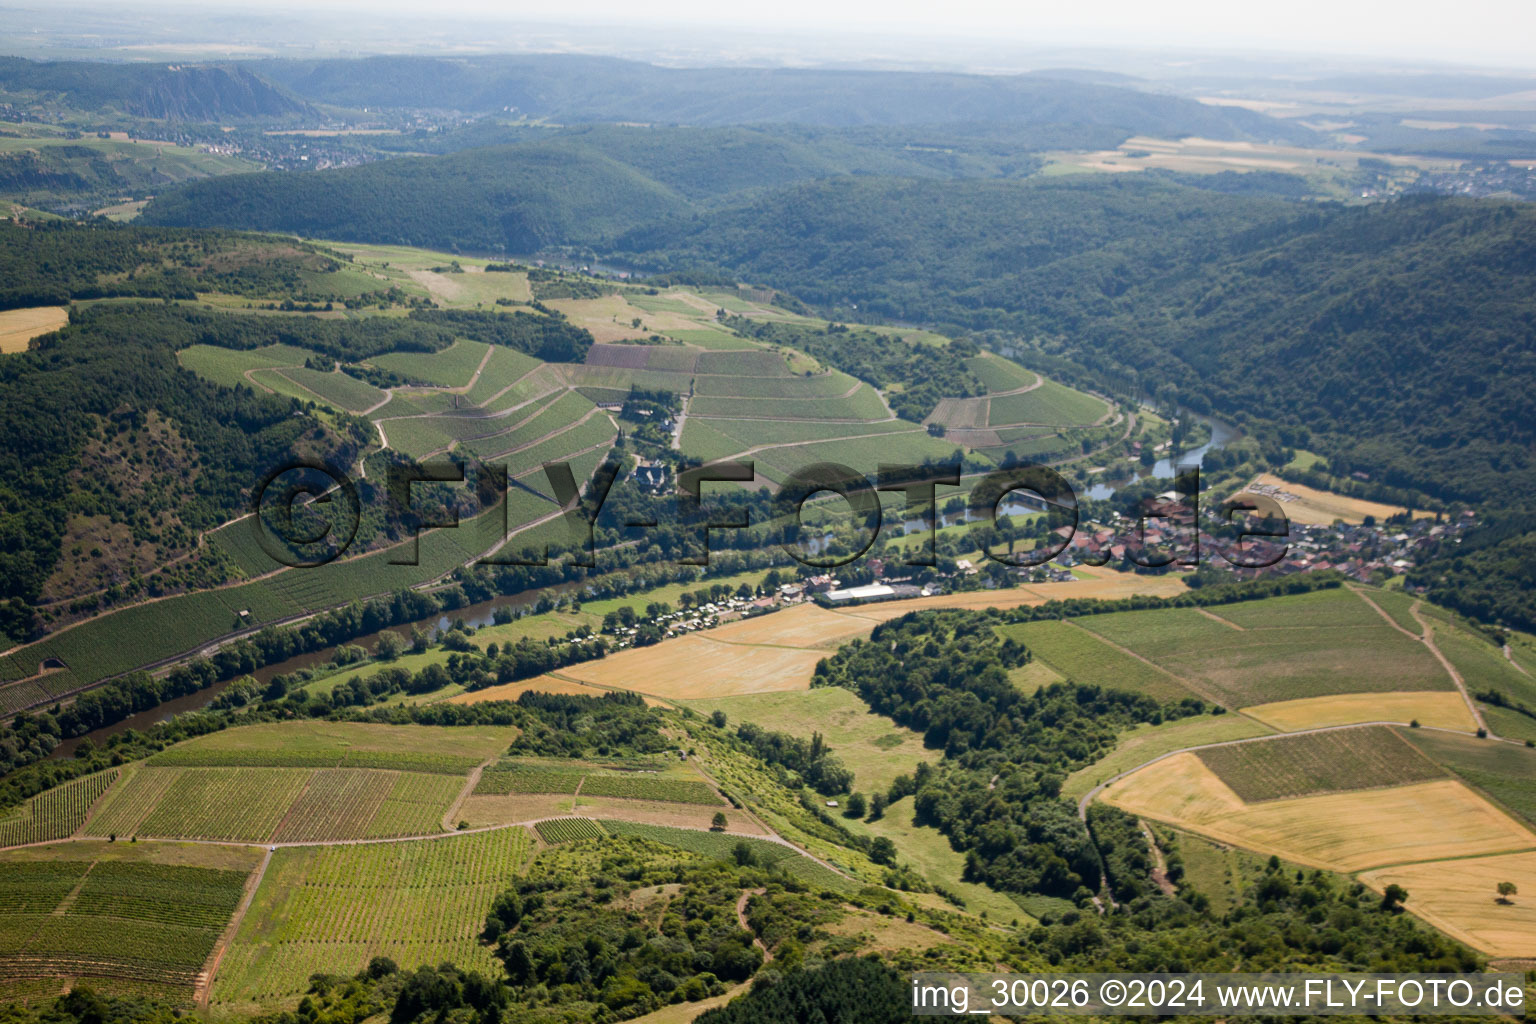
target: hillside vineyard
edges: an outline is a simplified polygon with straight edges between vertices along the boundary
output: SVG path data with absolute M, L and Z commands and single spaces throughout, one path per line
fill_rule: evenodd
M 1017 996 L 1114 976 L 1080 1014 L 1233 1016 L 1233 1006 L 1117 1004 L 1113 984 L 1185 993 L 1222 975 L 1384 976 L 1497 991 L 1501 1013 L 1536 994 L 1536 435 L 1536 76 L 1491 54 L 1530 21 L 1523 10 L 1437 22 L 1433 65 L 1413 50 L 1422 18 L 1364 32 L 1345 9 L 1295 45 L 1168 4 L 1137 48 L 1114 49 L 1069 10 L 1047 37 L 1033 12 L 953 8 L 940 28 L 885 10 L 879 32 L 847 33 L 845 11 L 783 11 L 773 35 L 674 23 L 659 8 L 565 26 L 483 12 L 476 25 L 389 9 L 340 19 L 323 4 L 276 22 L 230 10 L 160 10 L 143 0 L 120 10 L 18 11 L 0 63 L 0 1013 L 6 1024 L 768 1024 L 906 1021 L 925 999 L 968 1017 L 990 981 Z M 1306 1018 L 1340 1008 L 1302 1000 L 1265 1015 Z

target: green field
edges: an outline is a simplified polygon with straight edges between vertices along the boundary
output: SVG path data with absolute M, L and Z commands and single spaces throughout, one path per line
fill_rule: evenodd
M 327 372 L 301 366 L 274 371 L 318 396 L 332 407 L 359 414 L 378 405 L 388 397 L 386 393 L 359 379 L 338 371 Z
M 1435 644 L 1462 676 L 1469 690 L 1475 693 L 1492 689 L 1531 708 L 1536 708 L 1536 680 L 1511 664 L 1497 647 L 1473 633 L 1436 622 L 1433 630 Z
M 977 376 L 991 393 L 1009 391 L 1030 386 L 1040 379 L 1036 374 L 1003 357 L 990 353 L 985 353 L 965 360 L 968 369 Z
M 533 847 L 529 833 L 517 827 L 438 839 L 373 845 L 281 848 L 274 853 L 250 908 L 213 982 L 212 1003 L 217 1010 L 252 1004 L 269 1005 L 294 999 L 308 988 L 310 975 L 317 972 L 351 975 L 361 970 L 373 956 L 387 956 L 402 965 L 436 964 L 446 961 L 493 976 L 500 968 L 491 951 L 477 939 L 492 900 L 520 872 Z
M 193 765 L 271 767 L 367 767 L 461 774 L 500 752 L 518 735 L 515 728 L 483 726 L 449 729 L 430 726 L 311 721 L 266 723 L 227 729 L 175 745 L 151 759 L 150 765 Z
M 702 805 L 719 805 L 721 801 L 712 788 L 692 775 L 680 777 L 648 769 L 629 771 L 606 771 L 596 766 L 509 762 L 500 762 L 483 772 L 474 793 L 479 795 L 542 794 L 575 794 L 579 788 L 583 795 Z
M 583 770 L 540 765 L 514 765 L 505 768 L 498 766 L 486 769 L 482 774 L 474 791 L 475 795 L 547 794 L 574 795 L 585 774 Z
M 1492 740 L 1424 730 L 1399 730 L 1400 735 L 1433 760 L 1446 767 L 1528 822 L 1536 824 L 1536 765 L 1536 749 Z
M 1141 656 L 1178 677 L 1199 694 L 1233 708 L 1337 693 L 1442 690 L 1451 689 L 1450 677 L 1421 644 L 1395 630 L 1347 590 L 1337 589 L 1302 595 L 1307 601 L 1286 597 L 1214 609 L 1233 624 L 1254 623 L 1239 630 L 1190 608 L 1084 616 L 1076 624 Z M 1328 617 L 1336 612 L 1338 624 L 1328 624 Z
M 238 350 L 199 344 L 179 351 L 177 357 L 182 366 L 204 378 L 227 387 L 253 387 L 252 382 L 244 376 L 245 372 L 280 367 L 300 367 L 314 354 L 308 350 L 288 345 L 273 345 L 250 350 Z
M 113 769 L 74 780 L 44 792 L 0 815 L 0 848 L 63 839 L 73 834 L 84 824 L 92 807 L 119 776 L 118 770 Z
M 1127 655 L 1106 643 L 1097 635 L 1069 622 L 1057 620 L 1046 620 L 998 628 L 1000 633 L 1026 646 L 1036 658 L 1042 660 L 1063 676 L 1073 681 L 1146 694 L 1160 701 L 1177 701 L 1197 695 L 1170 674 Z
M 465 394 L 465 401 L 475 405 L 482 405 L 544 365 L 540 360 L 512 348 L 497 345 L 492 347 L 490 358 L 473 385 Z
M 784 419 L 872 421 L 886 419 L 890 416 L 877 392 L 866 384 L 861 384 L 850 396 L 831 398 L 751 398 L 695 397 L 689 407 L 690 415 L 736 419 Z
M 782 355 L 755 347 L 738 351 L 712 351 L 701 353 L 694 366 L 694 373 L 704 375 L 721 375 L 775 377 L 791 377 L 789 368 Z
M 694 378 L 697 396 L 721 397 L 804 399 L 827 399 L 840 397 L 859 385 L 857 379 L 840 372 L 831 372 L 809 376 L 772 377 L 726 376 L 699 375 Z
M 391 352 L 368 360 L 373 364 L 411 379 L 443 387 L 454 388 L 466 386 L 486 355 L 490 345 L 461 338 L 449 347 L 433 353 L 407 352 Z
M 657 777 L 649 774 L 624 773 L 620 774 L 591 774 L 584 779 L 581 789 L 582 795 L 601 796 L 678 803 L 706 805 L 720 805 L 721 801 L 712 788 L 702 781 Z
M 90 976 L 175 986 L 185 998 L 241 898 L 248 873 L 256 861 L 255 851 L 197 850 L 165 846 L 129 848 L 102 843 L 82 843 L 15 852 L 0 859 L 0 975 Z
M 952 442 L 930 436 L 919 430 L 900 433 L 884 433 L 877 436 L 859 437 L 768 449 L 755 453 L 752 458 L 762 474 L 773 478 L 786 476 L 795 471 L 819 462 L 835 462 L 849 467 L 867 476 L 873 476 L 874 468 L 883 462 L 916 465 L 928 461 L 941 461 L 952 458 L 958 447 Z
M 1049 380 L 1043 380 L 1039 386 L 1023 393 L 995 397 L 990 400 L 988 426 L 1020 424 L 1046 424 L 1058 426 L 1085 425 L 1095 423 L 1111 411 L 1104 401 Z
M 1420 600 L 1399 590 L 1371 589 L 1363 592 L 1368 598 L 1390 616 L 1395 623 L 1412 634 L 1421 636 L 1423 629 L 1410 612 L 1411 607 Z
M 1411 784 L 1445 778 L 1445 772 L 1388 728 L 1377 726 L 1287 736 L 1201 750 L 1197 756 L 1246 802 Z
M 1224 605 L 1207 610 L 1219 618 L 1247 629 L 1286 629 L 1309 630 L 1319 628 L 1354 627 L 1374 629 L 1384 625 L 1377 611 L 1346 588 L 1310 591 L 1306 593 Z

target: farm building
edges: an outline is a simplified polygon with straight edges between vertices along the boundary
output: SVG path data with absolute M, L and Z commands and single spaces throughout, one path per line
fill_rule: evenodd
M 920 588 L 902 584 L 873 584 L 861 586 L 829 590 L 815 595 L 815 600 L 830 608 L 864 603 L 923 596 Z

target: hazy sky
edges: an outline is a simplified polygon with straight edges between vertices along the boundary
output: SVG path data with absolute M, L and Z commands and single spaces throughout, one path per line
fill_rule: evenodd
M 777 34 L 786 31 L 944 34 L 1046 44 L 1276 50 L 1493 63 L 1536 71 L 1536 0 L 1171 0 L 855 0 L 785 0 L 736 6 L 712 0 L 587 0 L 552 6 L 544 0 L 456 0 L 452 15 L 570 22 L 589 21 L 754 27 Z M 395 9 L 419 15 L 424 11 L 418 0 L 316 0 L 310 8 Z M 210 0 L 203 8 L 250 7 L 249 0 Z

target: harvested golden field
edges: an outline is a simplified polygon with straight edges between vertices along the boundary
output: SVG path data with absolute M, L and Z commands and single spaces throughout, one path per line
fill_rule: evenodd
M 1274 496 L 1289 519 L 1301 525 L 1329 525 L 1338 519 L 1353 524 L 1360 524 L 1367 514 L 1379 520 L 1402 512 L 1403 508 L 1315 489 L 1304 485 L 1290 482 L 1268 473 L 1257 476 L 1250 487 L 1256 485 L 1263 489 L 1255 493 L 1268 494 L 1271 487 L 1282 493 Z M 1415 518 L 1430 516 L 1430 512 L 1416 512 Z
M 724 806 L 685 805 L 676 803 L 587 796 L 577 796 L 577 813 L 588 818 L 626 820 L 644 823 L 696 829 L 709 829 L 715 813 L 725 813 L 728 822 L 727 831 L 766 835 L 766 830 L 747 813 Z
M 814 665 L 826 655 L 822 651 L 722 643 L 694 633 L 647 647 L 624 650 L 608 657 L 562 669 L 560 675 L 601 686 L 629 689 L 668 699 L 693 699 L 775 691 L 808 689 Z
M 68 312 L 65 307 L 51 306 L 0 311 L 0 355 L 25 351 L 32 338 L 54 331 L 66 325 L 68 321 Z
M 1140 595 L 1159 596 L 1175 596 L 1188 591 L 1179 575 L 1139 576 L 1104 567 L 1084 569 L 1091 577 L 1068 582 L 1041 584 L 996 590 L 968 591 L 857 606 L 839 613 L 877 621 L 885 621 L 915 611 L 938 608 L 1002 609 L 1043 604 L 1052 600 L 1085 599 L 1115 599 Z
M 1536 836 L 1459 782 L 1448 779 L 1398 787 L 1275 800 L 1248 806 L 1193 754 L 1181 752 L 1108 786 L 1100 798 L 1129 812 L 1168 822 L 1228 843 L 1313 866 L 1349 872 L 1391 864 L 1536 849 Z
M 836 646 L 847 639 L 867 635 L 872 628 L 869 624 L 810 603 L 805 603 L 766 615 L 753 617 L 715 628 L 708 633 L 709 638 L 723 642 L 803 648 Z
M 1483 952 L 1500 957 L 1536 957 L 1536 853 L 1527 853 L 1415 864 L 1364 872 L 1360 879 L 1378 891 L 1393 883 L 1403 886 L 1410 894 L 1405 907 L 1437 928 Z M 1514 883 L 1519 891 L 1506 905 L 1498 902 L 1496 886 L 1505 881 Z
M 462 693 L 448 699 L 447 703 L 470 704 L 502 700 L 515 701 L 523 692 L 534 691 L 548 693 L 600 696 L 606 691 L 601 688 L 549 675 L 543 675 L 533 678 L 489 687 L 479 690 Z
M 502 795 L 472 794 L 464 799 L 455 813 L 458 819 L 467 821 L 471 827 L 478 827 L 539 820 L 567 815 L 573 813 L 573 797 L 568 794 L 520 794 Z
M 1243 713 L 1281 731 L 1293 731 L 1312 728 L 1380 721 L 1407 723 L 1417 720 L 1424 725 L 1475 733 L 1477 725 L 1459 691 L 1401 692 L 1342 694 L 1275 702 L 1243 708 Z

